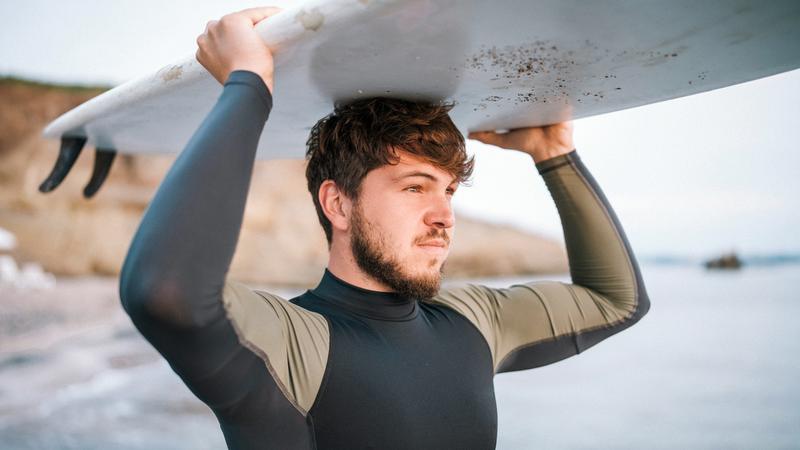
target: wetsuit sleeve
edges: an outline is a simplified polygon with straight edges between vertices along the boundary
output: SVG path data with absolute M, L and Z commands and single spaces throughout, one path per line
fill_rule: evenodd
M 173 369 L 199 398 L 225 418 L 240 412 L 256 392 L 263 396 L 265 390 L 273 389 L 276 395 L 284 395 L 300 413 L 305 413 L 316 394 L 327 357 L 329 335 L 325 318 L 278 297 L 227 279 L 227 273 L 237 244 L 259 139 L 272 106 L 271 94 L 259 76 L 249 71 L 234 71 L 229 77 L 217 102 L 174 163 L 147 209 L 131 245 L 121 273 L 120 294 L 123 306 L 140 332 L 168 361 Z
M 569 262 L 572 283 L 549 281 L 531 282 L 500 289 L 475 284 L 443 290 L 433 301 L 449 306 L 462 314 L 480 330 L 489 345 L 496 373 L 532 368 L 549 364 L 579 353 L 636 323 L 648 310 L 650 305 L 637 262 L 617 217 L 600 188 L 575 151 L 569 153 L 537 163 L 536 166 L 553 198 L 561 219 Z

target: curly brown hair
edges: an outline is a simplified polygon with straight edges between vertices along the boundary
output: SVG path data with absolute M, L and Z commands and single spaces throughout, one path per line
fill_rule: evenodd
M 474 167 L 474 157 L 467 157 L 464 138 L 447 114 L 454 104 L 418 102 L 384 97 L 375 97 L 335 106 L 334 111 L 317 122 L 311 130 L 307 143 L 306 157 L 308 161 L 306 172 L 308 188 L 330 247 L 332 240 L 332 226 L 322 209 L 319 199 L 319 189 L 324 180 L 331 179 L 352 201 L 357 201 L 362 181 L 370 171 L 387 164 L 397 164 L 399 160 L 398 149 L 410 153 L 449 173 L 461 184 L 468 183 Z

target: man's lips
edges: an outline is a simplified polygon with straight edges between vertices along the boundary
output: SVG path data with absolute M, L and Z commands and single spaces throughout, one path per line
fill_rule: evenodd
M 430 247 L 447 248 L 447 244 L 445 241 L 441 240 L 431 240 L 433 241 L 428 241 L 418 244 L 419 245 L 423 247 Z

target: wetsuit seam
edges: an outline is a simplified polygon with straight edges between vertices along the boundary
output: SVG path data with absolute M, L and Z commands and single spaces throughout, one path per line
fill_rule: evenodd
M 335 347 L 333 332 L 329 332 L 329 347 L 328 356 L 319 389 L 308 411 L 308 416 L 313 418 L 312 412 L 326 392 L 328 383 L 330 376 L 330 372 L 332 369 L 330 362 L 335 360 L 334 357 L 336 348 Z M 328 325 L 330 331 L 332 328 L 332 324 L 328 318 L 323 315 Z M 316 440 L 315 442 L 315 449 L 316 447 Z
M 498 367 L 502 367 L 503 364 L 513 353 L 526 348 L 548 342 L 568 337 L 577 337 L 600 329 L 617 327 L 627 322 L 628 318 L 624 318 L 612 323 L 603 324 L 589 327 L 577 332 L 569 332 L 544 338 L 533 342 L 522 344 L 509 351 L 507 355 L 502 359 Z
M 563 160 L 565 161 L 556 164 L 550 167 L 546 168 L 539 172 L 541 176 L 542 175 L 549 172 L 557 169 L 566 165 L 571 165 L 572 161 L 568 159 Z
M 496 366 L 495 371 L 499 368 L 502 367 L 507 359 L 516 352 L 526 348 L 541 344 L 542 343 L 550 341 L 554 341 L 561 338 L 572 335 L 576 337 L 580 333 L 592 331 L 594 329 L 603 328 L 605 325 L 598 326 L 578 332 L 570 332 L 558 335 L 555 332 L 553 328 L 552 318 L 540 292 L 532 286 L 524 284 L 515 284 L 510 287 L 523 287 L 532 290 L 542 304 L 542 305 L 548 313 L 548 317 L 550 320 L 551 330 L 553 330 L 553 336 L 544 338 L 539 340 L 519 345 L 508 351 L 504 357 L 500 360 Z
M 315 428 L 314 424 L 313 415 L 309 413 L 306 417 L 306 419 L 310 429 L 309 432 L 311 443 L 311 450 L 318 450 L 318 445 L 317 447 Z
M 545 343 L 554 341 L 568 337 L 577 337 L 577 335 L 583 333 L 575 333 L 571 332 L 565 334 L 549 337 L 544 338 L 534 342 L 523 344 L 513 349 L 507 353 L 505 357 L 501 360 L 497 366 L 497 368 L 503 367 L 505 362 L 515 353 L 524 349 Z M 584 331 L 592 331 L 588 329 Z
M 626 323 L 630 317 L 626 317 L 611 323 L 602 324 L 580 330 L 581 331 L 570 332 L 543 338 L 535 341 L 519 345 L 508 352 L 504 358 L 498 363 L 497 367 L 503 367 L 504 363 L 516 352 L 538 345 L 566 338 L 572 338 L 576 348 L 576 355 L 583 351 L 577 346 L 577 338 L 582 335 L 602 329 L 618 327 Z M 523 285 L 513 285 L 516 286 L 525 286 Z
M 586 317 L 580 302 L 576 294 L 575 295 L 574 285 L 566 283 L 562 283 L 568 291 L 574 302 L 576 307 L 582 317 L 585 321 Z
M 223 307 L 225 311 L 227 320 L 231 325 L 235 332 L 240 343 L 249 350 L 256 356 L 264 362 L 269 374 L 276 384 L 281 393 L 290 403 L 303 417 L 307 416 L 308 412 L 304 410 L 290 394 L 287 388 L 278 375 L 271 363 L 267 354 L 255 344 L 244 338 L 243 332 L 238 326 L 235 320 L 230 316 L 230 312 L 223 302 Z M 257 291 L 256 293 L 263 298 Z

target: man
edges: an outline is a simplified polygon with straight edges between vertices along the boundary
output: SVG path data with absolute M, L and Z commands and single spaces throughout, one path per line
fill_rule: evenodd
M 170 170 L 146 212 L 123 267 L 120 284 L 122 303 L 138 329 L 163 355 L 186 384 L 216 414 L 229 448 L 270 448 L 483 449 L 495 447 L 497 418 L 493 384 L 494 373 L 538 367 L 574 355 L 637 322 L 650 307 L 635 258 L 612 209 L 573 148 L 571 124 L 517 130 L 506 134 L 482 133 L 471 137 L 530 154 L 554 198 L 562 219 L 573 283 L 540 282 L 495 289 L 479 285 L 440 290 L 441 271 L 454 232 L 451 196 L 472 171 L 462 139 L 447 115 L 447 107 L 392 99 L 370 99 L 342 105 L 315 125 L 308 143 L 307 182 L 330 247 L 330 261 L 318 286 L 289 301 L 226 279 L 240 228 L 258 140 L 272 105 L 272 56 L 252 27 L 278 9 L 256 7 L 210 22 L 198 41 L 198 61 L 225 86 L 221 97 Z

